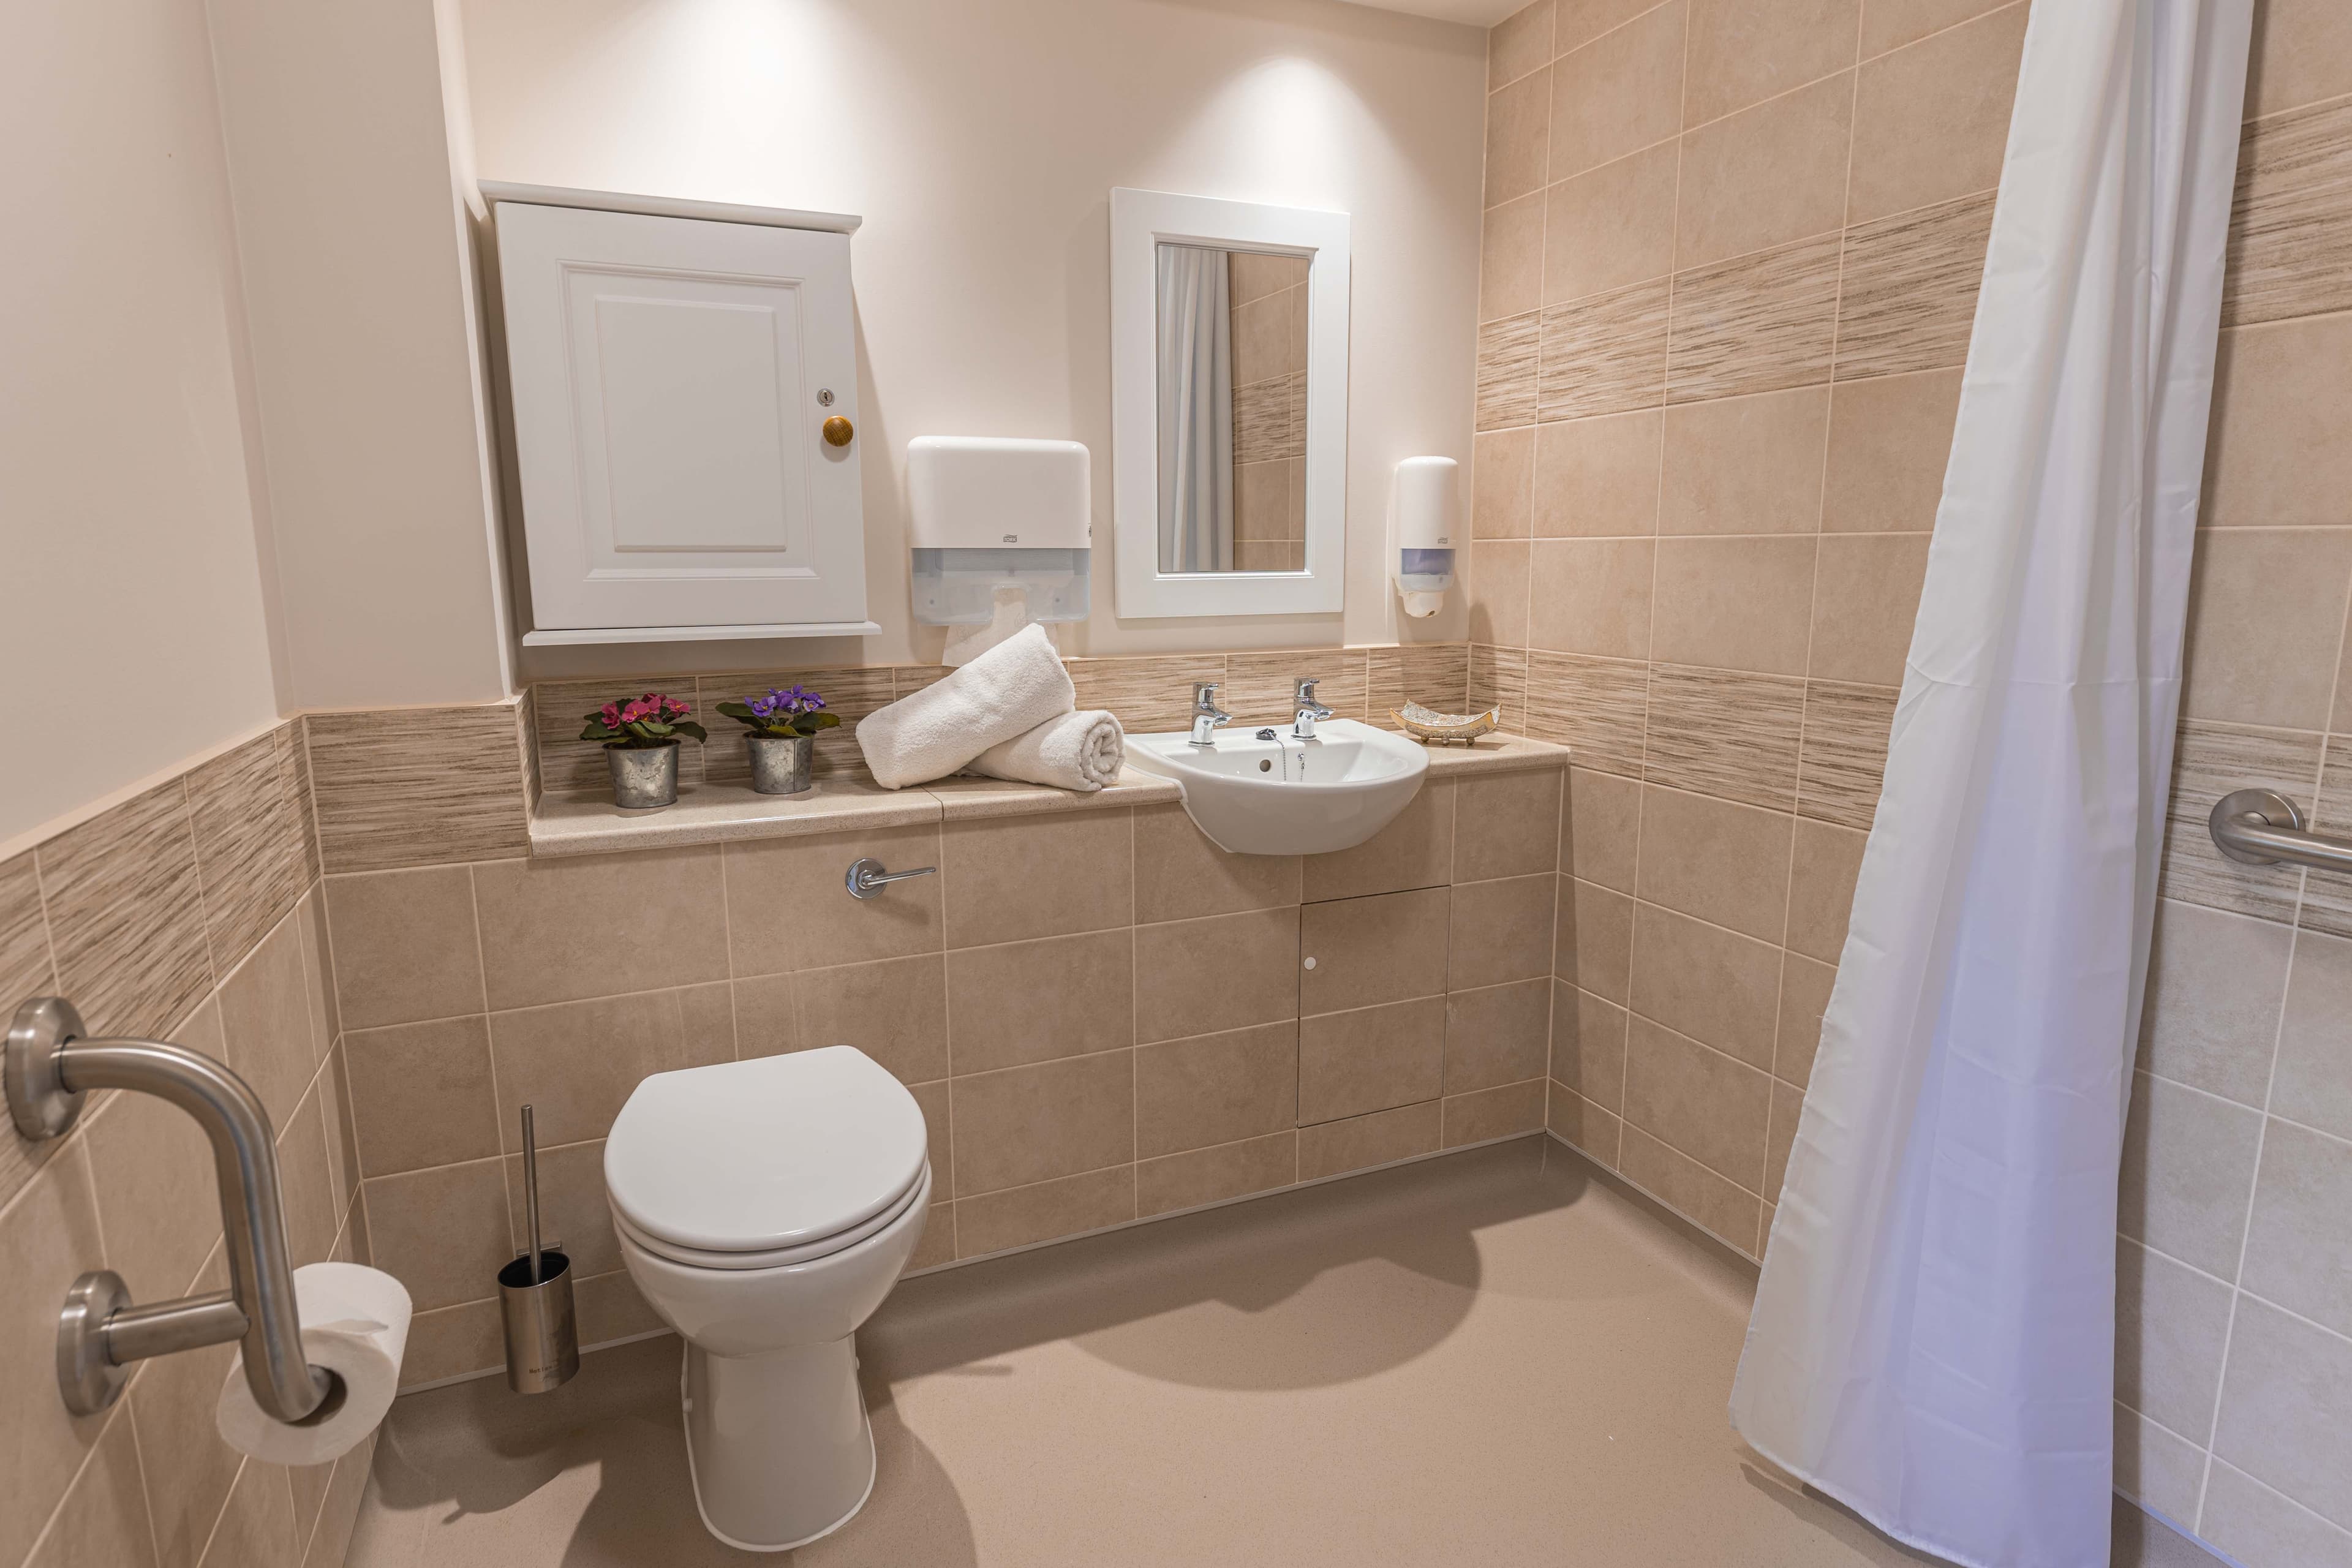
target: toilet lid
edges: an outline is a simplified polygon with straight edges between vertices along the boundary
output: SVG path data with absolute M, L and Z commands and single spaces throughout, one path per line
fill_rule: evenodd
M 925 1170 L 928 1135 L 919 1105 L 890 1074 L 853 1047 L 836 1047 L 656 1074 L 640 1082 L 610 1130 L 604 1157 L 607 1194 L 615 1211 L 635 1230 L 680 1247 L 712 1252 L 767 1251 L 816 1241 L 856 1226 L 899 1204 Z

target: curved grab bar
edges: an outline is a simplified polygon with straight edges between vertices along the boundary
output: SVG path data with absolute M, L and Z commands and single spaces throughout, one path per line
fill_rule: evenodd
M 334 1391 L 334 1376 L 310 1366 L 304 1355 L 272 1132 L 267 1111 L 244 1080 L 223 1063 L 177 1045 L 142 1039 L 87 1039 L 78 1012 L 61 998 L 37 998 L 18 1008 L 7 1035 L 5 1077 L 11 1113 L 19 1132 L 31 1139 L 55 1138 L 71 1128 L 88 1091 L 106 1087 L 154 1095 L 187 1111 L 202 1128 L 213 1152 L 231 1282 L 229 1290 L 144 1306 L 131 1306 L 121 1279 L 108 1270 L 86 1274 L 75 1282 L 60 1321 L 58 1357 L 61 1390 L 76 1414 L 91 1414 L 111 1404 L 127 1380 L 126 1363 L 233 1340 L 241 1341 L 246 1378 L 261 1410 L 280 1422 L 296 1423 L 314 1414 Z
M 2290 798 L 2270 789 L 2252 788 L 2234 791 L 2216 803 L 2208 820 L 2213 843 L 2226 858 L 2242 864 L 2265 865 L 2285 862 L 2324 869 L 2352 871 L 2352 842 L 2326 837 L 2305 830 L 2304 815 Z

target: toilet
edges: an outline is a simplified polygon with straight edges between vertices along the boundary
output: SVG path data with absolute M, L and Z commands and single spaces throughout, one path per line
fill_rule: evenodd
M 828 1535 L 858 1513 L 873 1486 L 876 1453 L 856 1373 L 853 1334 L 891 1290 L 921 1236 L 931 1186 L 924 1118 L 912 1095 L 886 1070 L 853 1047 L 839 1046 L 657 1074 L 639 1083 L 609 1131 L 604 1161 L 607 1195 L 625 1267 L 647 1301 L 686 1341 L 681 1386 L 691 1479 L 703 1521 L 716 1538 L 742 1551 L 779 1552 Z

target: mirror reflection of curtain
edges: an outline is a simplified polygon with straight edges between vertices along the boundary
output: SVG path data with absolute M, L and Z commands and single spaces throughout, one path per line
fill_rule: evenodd
M 1227 256 L 1221 250 L 1163 244 L 1157 246 L 1158 569 L 1163 573 L 1223 572 L 1233 570 L 1234 469 L 1231 319 Z

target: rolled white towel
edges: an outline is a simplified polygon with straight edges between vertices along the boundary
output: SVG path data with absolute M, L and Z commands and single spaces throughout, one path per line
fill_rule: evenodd
M 954 773 L 991 747 L 1075 710 L 1075 689 L 1044 627 L 1033 624 L 927 688 L 869 713 L 856 724 L 856 739 L 876 781 L 889 790 L 917 784 Z
M 1085 793 L 1095 792 L 1117 781 L 1124 762 L 1123 730 L 1108 710 L 1081 710 L 1059 716 L 983 752 L 966 766 L 966 771 L 997 778 L 1048 785 Z

